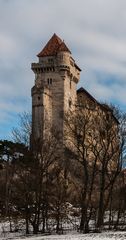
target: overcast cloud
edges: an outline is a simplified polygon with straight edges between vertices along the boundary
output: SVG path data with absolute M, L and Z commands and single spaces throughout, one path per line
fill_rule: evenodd
M 126 0 L 0 0 L 0 138 L 8 138 L 12 128 L 17 124 L 17 114 L 23 111 L 27 111 L 31 109 L 31 105 L 30 90 L 34 83 L 34 75 L 30 68 L 30 64 L 37 61 L 36 55 L 44 46 L 54 32 L 63 39 L 71 50 L 74 58 L 82 70 L 81 75 L 81 80 L 78 87 L 83 86 L 95 97 L 100 101 L 112 102 L 120 105 L 126 112 L 126 36 Z

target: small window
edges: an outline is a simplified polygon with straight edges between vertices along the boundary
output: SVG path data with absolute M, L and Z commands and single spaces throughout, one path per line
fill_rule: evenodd
M 71 109 L 72 102 L 73 101 L 69 100 L 69 106 Z
M 47 81 L 48 85 L 52 85 L 52 78 L 48 78 Z
M 48 61 L 49 63 L 53 63 L 53 59 L 51 58 L 49 58 Z
M 38 100 L 40 100 L 40 96 L 38 96 Z
M 72 83 L 70 79 L 70 81 L 70 90 L 71 88 Z
M 60 60 L 63 60 L 63 55 L 62 53 L 59 57 Z

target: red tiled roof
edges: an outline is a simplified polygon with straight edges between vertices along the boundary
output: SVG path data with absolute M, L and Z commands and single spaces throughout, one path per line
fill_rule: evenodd
M 71 53 L 70 51 L 64 42 L 63 40 L 58 49 L 58 53 L 60 51 L 67 51 Z
M 62 40 L 55 34 L 54 34 L 43 49 L 42 50 L 37 56 L 40 57 L 51 56 L 56 55 L 58 51 L 67 51 L 71 52 L 70 51 Z

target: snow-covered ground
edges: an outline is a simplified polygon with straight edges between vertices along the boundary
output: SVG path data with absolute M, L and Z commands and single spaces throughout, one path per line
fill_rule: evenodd
M 108 232 L 99 233 L 81 234 L 77 234 L 75 233 L 63 235 L 58 235 L 40 236 L 31 236 L 27 237 L 23 236 L 21 237 L 17 237 L 13 235 L 5 236 L 1 237 L 0 240 L 5 240 L 9 239 L 14 240 L 126 240 L 126 232 L 116 232 L 110 231 Z

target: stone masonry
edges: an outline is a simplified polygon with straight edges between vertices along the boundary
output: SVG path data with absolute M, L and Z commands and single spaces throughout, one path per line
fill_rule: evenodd
M 70 109 L 74 108 L 77 98 L 77 83 L 79 82 L 80 74 L 80 70 L 72 56 L 70 51 L 64 42 L 55 34 L 54 34 L 43 49 L 38 55 L 38 63 L 32 63 L 31 67 L 35 75 L 35 84 L 31 90 L 32 96 L 32 139 L 37 139 L 42 137 L 45 129 L 51 127 L 55 127 L 63 136 L 64 126 L 64 113 Z
M 32 98 L 32 136 L 31 140 L 37 140 L 43 138 L 47 128 L 49 133 L 50 129 L 53 128 L 61 134 L 61 143 L 63 140 L 65 126 L 64 121 L 64 114 L 67 112 L 73 111 L 79 102 L 83 102 L 83 106 L 87 106 L 90 105 L 90 108 L 95 106 L 97 110 L 97 114 L 113 115 L 112 110 L 105 105 L 100 103 L 89 93 L 83 88 L 77 89 L 77 84 L 80 78 L 80 69 L 73 58 L 71 53 L 64 41 L 62 41 L 55 33 L 42 50 L 38 55 L 38 63 L 32 63 L 31 67 L 35 75 L 35 84 L 31 90 Z M 115 118 L 115 122 L 117 125 L 117 121 Z

